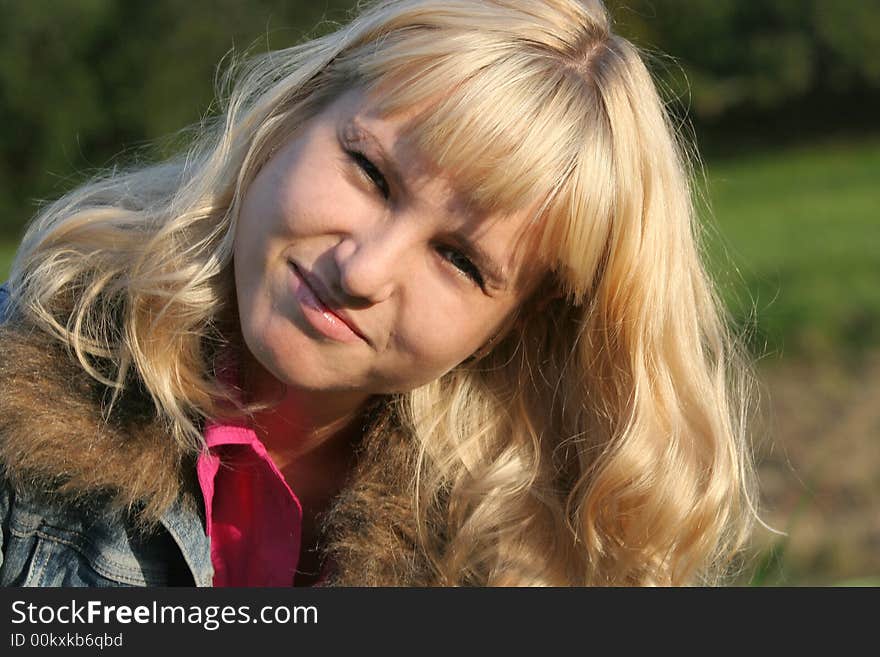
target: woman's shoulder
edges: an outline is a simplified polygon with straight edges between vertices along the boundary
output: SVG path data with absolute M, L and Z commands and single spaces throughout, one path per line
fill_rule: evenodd
M 187 528 L 183 541 L 190 554 L 206 554 L 196 528 L 202 523 L 187 474 L 194 472 L 193 464 L 183 458 L 159 421 L 136 404 L 122 402 L 110 416 L 105 413 L 106 390 L 84 371 L 64 346 L 18 317 L 5 317 L 9 290 L 0 289 L 0 430 L 0 586 L 148 586 L 191 582 L 193 578 L 167 524 Z M 211 581 L 200 575 L 199 582 Z
M 170 533 L 161 525 L 146 531 L 138 529 L 125 515 L 111 510 L 99 496 L 79 501 L 49 495 L 35 487 L 16 485 L 9 481 L 0 468 L 0 586 L 83 586 L 87 587 L 192 585 L 194 581 L 181 550 Z M 186 546 L 193 552 L 199 552 L 191 546 Z

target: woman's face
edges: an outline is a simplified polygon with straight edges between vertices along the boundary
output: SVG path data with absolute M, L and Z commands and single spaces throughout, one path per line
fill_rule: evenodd
M 527 237 L 527 212 L 501 217 L 471 213 L 445 177 L 408 145 L 401 130 L 407 117 L 381 118 L 371 112 L 359 91 L 346 93 L 305 124 L 271 156 L 246 191 L 236 229 L 234 259 L 237 300 L 245 346 L 264 373 L 290 386 L 315 391 L 344 391 L 371 394 L 407 391 L 437 378 L 467 358 L 507 325 L 505 321 L 529 293 L 536 276 L 522 259 L 521 238 Z

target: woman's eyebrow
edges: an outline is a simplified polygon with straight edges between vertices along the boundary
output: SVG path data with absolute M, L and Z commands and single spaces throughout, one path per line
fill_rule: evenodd
M 409 195 L 409 190 L 396 162 L 379 138 L 360 121 L 356 115 L 343 121 L 340 126 L 339 135 L 341 143 L 346 144 L 365 142 L 369 143 L 379 161 L 382 173 L 396 185 L 403 197 Z M 474 263 L 492 288 L 506 292 L 509 288 L 509 281 L 502 268 L 487 251 L 461 231 L 453 231 L 449 235 Z

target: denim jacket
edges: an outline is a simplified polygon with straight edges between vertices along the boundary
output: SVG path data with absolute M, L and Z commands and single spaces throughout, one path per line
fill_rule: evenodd
M 0 463 L 0 586 L 212 586 L 213 575 L 208 538 L 197 496 L 186 498 L 182 494 L 168 506 L 149 530 L 139 528 L 132 515 L 115 511 L 101 501 L 107 498 L 97 493 L 92 496 L 59 494 L 52 480 L 20 454 L 32 445 L 16 447 L 8 436 L 2 438 L 4 459 Z M 41 421 L 37 417 L 57 400 L 47 397 L 30 409 L 20 400 L 13 399 L 25 382 L 15 384 L 17 362 L 8 362 L 9 357 L 22 351 L 0 341 L 0 355 L 5 359 L 0 376 L 5 377 L 0 422 L 0 434 L 7 434 L 23 416 L 33 420 L 36 430 L 26 437 L 28 441 L 40 429 Z M 5 287 L 0 287 L 0 321 L 8 330 L 9 294 Z M 78 418 L 63 417 L 75 426 Z M 79 449 L 78 445 L 71 444 L 68 449 Z M 61 480 L 68 475 L 61 471 Z

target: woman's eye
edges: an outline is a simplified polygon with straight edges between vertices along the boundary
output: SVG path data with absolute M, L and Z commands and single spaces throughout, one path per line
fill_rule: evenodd
M 386 179 L 378 167 L 361 152 L 348 150 L 347 153 L 358 166 L 364 174 L 376 187 L 385 199 L 388 199 L 390 195 L 390 189 Z
M 484 280 L 478 268 L 473 264 L 469 258 L 454 248 L 444 246 L 437 249 L 443 256 L 447 260 L 463 274 L 473 281 L 480 288 L 484 288 Z

